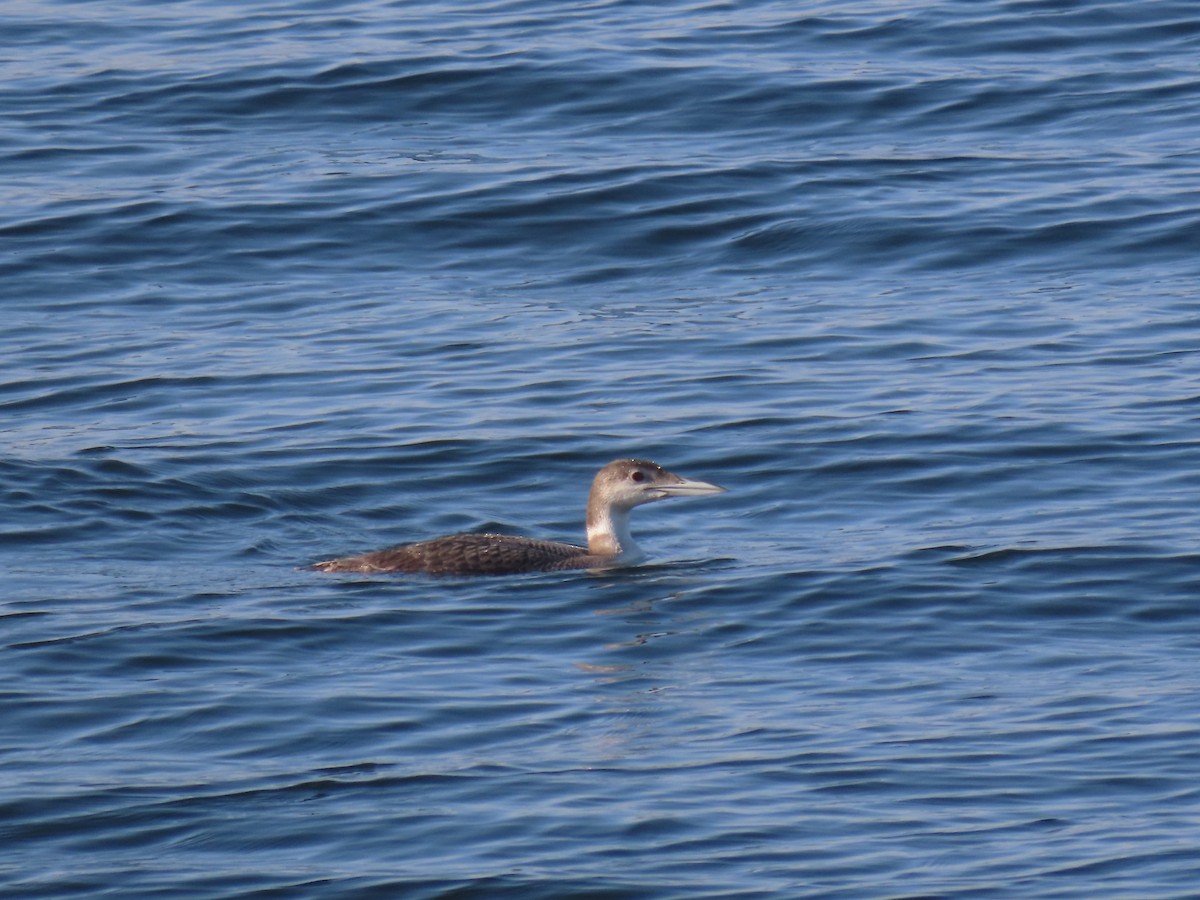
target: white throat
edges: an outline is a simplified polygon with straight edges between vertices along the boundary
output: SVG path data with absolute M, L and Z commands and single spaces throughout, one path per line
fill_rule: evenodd
M 632 538 L 629 528 L 629 509 L 609 509 L 601 510 L 595 517 L 589 517 L 587 532 L 589 551 L 594 554 L 614 556 L 623 563 L 634 562 L 644 557 L 642 550 Z

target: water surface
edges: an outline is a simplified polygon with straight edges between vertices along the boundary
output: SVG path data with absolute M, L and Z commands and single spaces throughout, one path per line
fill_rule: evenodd
M 1200 877 L 1200 704 L 1197 681 L 1200 574 L 1200 302 L 1200 28 L 1190 3 L 1012 2 L 457 3 L 225 4 L 53 3 L 13 5 L 2 61 L 0 262 L 0 616 L 0 887 L 11 897 L 568 897 L 643 898 L 1190 897 Z M 631 454 L 728 487 L 729 494 L 639 509 L 634 529 L 653 559 L 635 570 L 481 580 L 326 577 L 296 568 L 312 560 L 465 529 L 579 540 L 587 482 L 602 463 Z

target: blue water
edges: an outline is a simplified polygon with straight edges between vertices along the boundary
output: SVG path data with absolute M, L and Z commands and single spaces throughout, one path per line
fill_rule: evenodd
M 1185 898 L 1200 886 L 1200 21 L 1194 3 L 949 0 L 938 2 L 587 2 L 102 3 L 47 1 L 5 7 L 0 82 L 0 889 L 3 897 L 574 898 Z M 481 580 L 327 576 L 297 569 L 306 562 L 459 530 L 501 530 L 579 541 L 587 483 L 600 464 L 631 454 L 730 488 L 721 498 L 670 501 L 635 512 L 635 532 L 652 559 L 634 570 Z

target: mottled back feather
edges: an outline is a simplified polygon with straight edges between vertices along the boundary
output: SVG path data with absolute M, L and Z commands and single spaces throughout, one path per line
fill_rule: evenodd
M 533 571 L 547 571 L 592 567 L 604 564 L 605 559 L 590 556 L 586 548 L 564 543 L 501 534 L 458 534 L 318 563 L 310 568 L 325 572 L 421 572 L 437 575 L 502 575 Z

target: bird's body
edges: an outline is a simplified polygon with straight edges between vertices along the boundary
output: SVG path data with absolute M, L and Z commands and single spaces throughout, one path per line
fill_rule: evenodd
M 636 506 L 673 496 L 696 496 L 723 492 L 723 488 L 704 482 L 684 479 L 647 460 L 617 460 L 601 469 L 593 481 L 587 509 L 588 546 L 497 534 L 458 534 L 319 563 L 311 567 L 323 572 L 398 573 L 423 573 L 437 575 L 503 575 L 527 572 L 598 568 L 635 562 L 643 556 L 629 533 L 628 514 Z
M 326 571 L 387 572 L 422 572 L 430 574 L 479 574 L 498 575 L 571 568 L 586 568 L 590 557 L 586 548 L 569 544 L 510 535 L 483 533 L 465 533 L 452 535 L 317 564 L 316 568 Z

